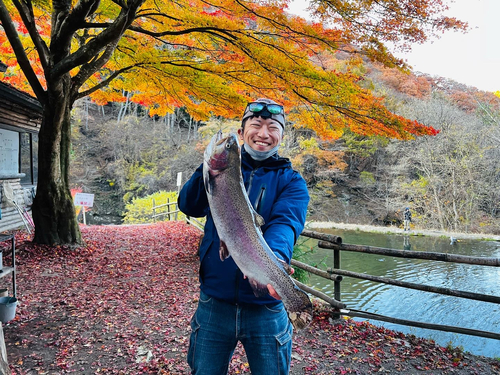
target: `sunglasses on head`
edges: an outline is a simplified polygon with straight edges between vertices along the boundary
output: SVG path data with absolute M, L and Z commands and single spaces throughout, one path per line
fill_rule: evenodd
M 252 102 L 254 103 L 249 103 L 247 106 L 248 111 L 249 111 L 253 113 L 258 113 L 262 111 L 265 107 L 272 114 L 284 114 L 284 109 L 282 105 L 276 104 L 270 104 L 259 102 Z

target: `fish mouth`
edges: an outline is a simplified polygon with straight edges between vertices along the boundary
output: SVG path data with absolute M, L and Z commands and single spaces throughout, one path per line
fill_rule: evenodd
M 226 142 L 226 141 L 229 137 L 230 136 L 225 136 L 227 137 L 224 137 L 220 139 L 217 140 L 215 145 L 218 146 L 219 146 L 225 142 Z
M 220 130 L 216 133 L 215 142 L 216 145 L 220 145 L 222 141 L 224 141 L 225 137 L 223 140 L 223 135 L 221 130 Z
M 221 131 L 217 131 L 219 132 L 216 135 L 216 139 L 215 146 L 219 146 L 226 142 L 231 142 L 232 139 L 236 140 L 237 139 L 235 135 L 231 133 L 224 137 Z

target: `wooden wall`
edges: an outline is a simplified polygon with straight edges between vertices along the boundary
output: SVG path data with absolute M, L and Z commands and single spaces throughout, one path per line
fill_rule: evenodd
M 16 131 L 37 133 L 41 125 L 43 109 L 41 105 L 36 99 L 25 93 L 14 88 L 6 83 L 0 82 L 0 127 L 9 130 Z M 17 203 L 23 211 L 26 206 L 28 210 L 32 203 L 32 186 L 21 186 L 19 178 L 10 178 L 5 180 L 0 179 L 1 211 L 0 228 L 0 232 L 3 232 L 24 227 L 23 221 L 16 207 L 14 207 L 7 203 L 3 193 L 3 182 L 6 181 L 11 185 Z
M 38 132 L 40 128 L 42 117 L 42 108 L 39 102 L 34 98 L 4 83 L 0 82 L 0 124 L 7 129 L 14 130 L 21 130 L 32 132 Z

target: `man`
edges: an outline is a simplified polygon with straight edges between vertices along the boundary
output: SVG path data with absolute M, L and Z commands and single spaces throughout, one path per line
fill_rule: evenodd
M 249 283 L 231 258 L 221 261 L 219 254 L 219 238 L 211 216 L 203 182 L 203 165 L 201 165 L 181 190 L 178 201 L 180 210 L 187 215 L 196 217 L 207 216 L 203 238 L 199 249 L 200 263 L 200 297 L 198 307 L 191 321 L 191 333 L 188 360 L 192 374 L 222 375 L 227 373 L 230 360 L 238 341 L 244 345 L 252 374 L 287 374 L 290 366 L 293 329 L 282 302 L 272 296 L 256 297 Z M 243 142 L 241 159 L 243 180 L 251 203 L 255 209 L 264 219 L 265 223 L 261 228 L 266 241 L 277 257 L 289 263 L 292 257 L 293 247 L 304 226 L 309 197 L 305 181 L 292 167 L 290 161 L 278 155 L 278 149 L 283 137 L 286 123 L 283 107 L 272 100 L 263 98 L 248 104 L 243 115 L 242 126 L 238 131 L 238 136 Z M 276 297 L 276 293 L 270 287 L 270 293 Z
M 406 207 L 404 213 L 404 231 L 410 231 L 410 224 L 412 216 L 409 207 Z

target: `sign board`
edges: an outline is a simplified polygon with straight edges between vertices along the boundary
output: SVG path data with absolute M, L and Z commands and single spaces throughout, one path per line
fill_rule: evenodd
M 82 193 L 76 193 L 74 199 L 74 203 L 76 206 L 91 207 L 93 206 L 94 196 L 94 194 Z
M 177 175 L 177 186 L 180 187 L 182 182 L 182 172 L 178 172 Z
M 1 129 L 0 130 L 0 175 L 4 176 L 15 175 L 19 174 L 19 133 L 17 132 Z

